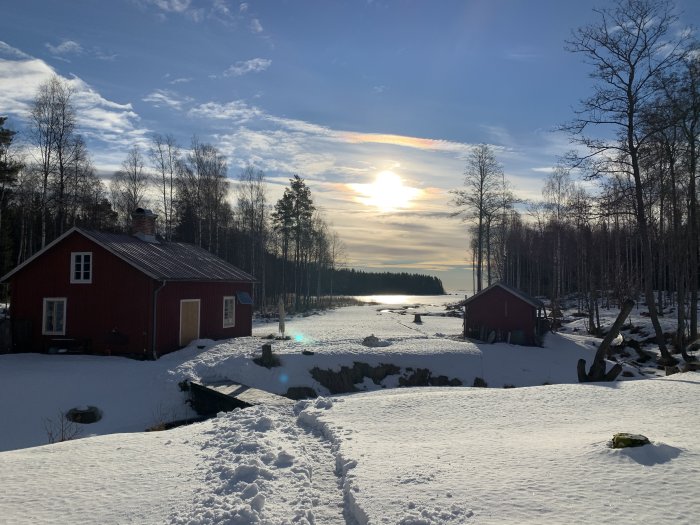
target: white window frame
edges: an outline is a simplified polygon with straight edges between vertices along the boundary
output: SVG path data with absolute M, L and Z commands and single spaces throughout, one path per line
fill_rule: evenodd
M 223 323 L 223 328 L 230 328 L 235 327 L 236 309 L 236 296 L 224 296 L 223 299 L 222 313 Z M 227 300 L 230 300 L 232 305 L 232 319 L 227 320 L 226 315 L 226 304 Z
M 93 267 L 93 256 L 92 252 L 71 252 L 71 259 L 70 282 L 76 284 L 88 284 L 92 283 Z M 76 278 L 75 274 L 77 259 L 79 256 L 81 268 L 80 271 L 80 277 Z M 85 279 L 85 256 L 89 256 L 89 267 L 88 271 L 89 277 Z
M 42 335 L 65 335 L 66 331 L 67 307 L 67 297 L 48 297 L 43 299 L 42 326 Z M 63 304 L 63 313 L 62 326 L 60 331 L 49 331 L 47 328 L 47 323 L 48 319 L 47 315 L 49 302 L 57 303 L 62 302 Z M 54 305 L 54 318 L 56 311 Z

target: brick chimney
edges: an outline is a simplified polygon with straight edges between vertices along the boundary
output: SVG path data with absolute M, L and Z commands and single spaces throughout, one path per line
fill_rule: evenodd
M 155 243 L 157 242 L 155 234 L 155 222 L 157 217 L 158 216 L 148 209 L 138 208 L 131 213 L 132 221 L 132 234 L 142 240 Z

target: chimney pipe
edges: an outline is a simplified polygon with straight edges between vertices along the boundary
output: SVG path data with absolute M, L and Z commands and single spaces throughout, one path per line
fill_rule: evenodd
M 147 242 L 157 243 L 155 232 L 155 222 L 157 217 L 158 216 L 148 209 L 138 208 L 131 213 L 132 221 L 132 234 L 136 237 Z

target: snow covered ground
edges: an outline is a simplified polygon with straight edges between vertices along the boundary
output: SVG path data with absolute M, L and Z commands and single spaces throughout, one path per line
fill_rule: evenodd
M 0 355 L 0 415 L 0 487 L 0 523 L 269 523 L 430 525 L 460 523 L 640 523 L 694 523 L 700 509 L 695 490 L 700 470 L 700 446 L 694 437 L 700 420 L 694 404 L 700 391 L 700 373 L 687 373 L 659 379 L 620 381 L 610 384 L 543 384 L 576 382 L 576 360 L 592 358 L 596 341 L 580 332 L 548 335 L 543 348 L 475 344 L 458 339 L 462 320 L 444 316 L 444 298 L 431 298 L 423 305 L 394 304 L 351 307 L 287 321 L 289 340 L 272 342 L 283 366 L 269 370 L 251 363 L 268 333 L 276 333 L 277 324 L 256 324 L 253 337 L 218 343 L 204 341 L 154 362 L 88 356 Z M 177 384 L 183 379 L 220 379 L 224 377 L 281 394 L 291 386 L 311 386 L 324 397 L 287 407 L 259 407 L 223 414 L 206 422 L 162 432 L 138 432 L 159 423 L 192 415 Z M 375 385 L 370 379 L 356 386 L 373 392 L 333 396 L 308 373 L 311 367 L 337 370 L 354 362 L 392 363 L 402 371 Z M 99 406 L 104 419 L 81 428 L 81 439 L 46 446 L 46 428 L 69 408 L 84 405 Z M 421 366 L 471 385 L 477 376 L 494 388 L 391 388 Z M 612 450 L 605 443 L 618 431 L 640 432 L 652 439 L 652 445 L 628 451 Z M 387 346 L 372 348 L 360 344 L 371 333 Z M 420 325 L 412 323 L 415 311 L 424 314 Z M 504 384 L 529 387 L 503 390 Z

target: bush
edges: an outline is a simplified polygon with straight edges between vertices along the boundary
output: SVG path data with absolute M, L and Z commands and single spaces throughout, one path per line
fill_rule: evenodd
M 44 418 L 44 426 L 47 436 L 48 443 L 53 444 L 58 442 L 62 442 L 75 439 L 80 435 L 81 429 L 76 422 L 68 420 L 66 413 L 61 411 L 56 419 Z
M 475 377 L 473 385 L 473 387 L 481 387 L 485 388 L 488 386 L 486 382 L 483 378 L 477 377 Z

